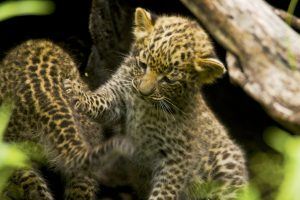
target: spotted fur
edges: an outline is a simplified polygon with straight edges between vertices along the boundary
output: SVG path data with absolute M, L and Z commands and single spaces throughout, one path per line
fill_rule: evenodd
M 94 92 L 85 92 L 80 84 L 69 80 L 64 83 L 68 92 L 72 93 L 77 107 L 93 117 L 115 120 L 125 118 L 124 127 L 126 135 L 135 145 L 136 151 L 132 159 L 138 166 L 150 168 L 151 182 L 148 200 L 203 199 L 236 199 L 237 191 L 247 183 L 247 174 L 243 152 L 228 135 L 227 131 L 220 123 L 208 107 L 200 91 L 201 85 L 211 83 L 225 72 L 223 64 L 216 58 L 213 47 L 207 35 L 197 22 L 179 16 L 160 16 L 155 19 L 151 19 L 151 14 L 138 7 L 135 14 L 135 23 L 134 34 L 135 38 L 130 54 L 109 81 Z
M 41 154 L 49 161 L 50 165 L 60 171 L 69 179 L 69 189 L 66 190 L 66 199 L 94 199 L 95 186 L 91 170 L 94 164 L 99 165 L 102 157 L 113 150 L 118 149 L 125 152 L 130 151 L 130 145 L 121 138 L 112 139 L 106 142 L 101 142 L 101 135 L 102 127 L 73 109 L 72 103 L 63 89 L 63 80 L 67 78 L 76 82 L 80 82 L 79 74 L 74 61 L 63 49 L 49 41 L 43 40 L 29 40 L 9 52 L 0 65 L 0 103 L 4 101 L 8 98 L 14 101 L 15 107 L 9 124 L 4 136 L 5 142 L 28 142 L 35 143 L 41 150 Z M 42 200 L 52 200 L 53 198 L 47 186 L 45 180 L 39 175 L 33 163 L 33 168 L 20 170 L 15 172 L 11 179 L 14 183 L 20 187 L 22 195 L 22 199 L 31 200 L 41 199 Z

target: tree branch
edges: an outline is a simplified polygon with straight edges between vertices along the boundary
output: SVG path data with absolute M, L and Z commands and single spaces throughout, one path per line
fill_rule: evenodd
M 229 75 L 234 83 L 239 85 L 252 97 L 260 103 L 269 114 L 271 116 L 280 123 L 295 133 L 300 134 L 300 45 L 300 36 L 295 32 L 274 13 L 268 4 L 261 0 L 213 0 L 181 0 L 194 14 L 214 37 L 221 44 L 232 54 L 227 57 L 228 63 Z

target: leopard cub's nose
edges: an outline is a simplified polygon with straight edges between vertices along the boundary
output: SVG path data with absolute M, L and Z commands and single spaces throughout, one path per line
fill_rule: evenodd
M 138 86 L 138 89 L 141 94 L 145 96 L 149 96 L 150 95 L 154 92 L 155 88 L 155 82 L 150 80 L 151 79 L 145 79 L 143 78 L 140 82 Z

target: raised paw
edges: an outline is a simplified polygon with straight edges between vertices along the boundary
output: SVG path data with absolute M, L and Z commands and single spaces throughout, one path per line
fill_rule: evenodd
M 63 83 L 66 93 L 70 94 L 71 93 L 73 89 L 72 88 L 72 81 L 69 79 L 65 79 Z
M 76 82 L 69 79 L 65 79 L 64 82 L 63 82 L 66 93 L 71 94 L 76 94 L 75 85 L 76 87 Z
M 67 94 L 71 97 L 71 101 L 74 106 L 76 110 L 80 110 L 83 111 L 84 109 L 82 103 L 81 103 L 83 100 L 82 94 L 81 87 L 80 83 L 77 82 L 69 79 L 65 79 L 67 80 L 64 80 L 64 88 Z

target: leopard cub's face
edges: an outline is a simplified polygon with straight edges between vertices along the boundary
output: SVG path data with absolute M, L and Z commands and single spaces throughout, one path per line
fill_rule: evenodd
M 214 50 L 207 35 L 201 27 L 194 21 L 181 17 L 176 17 L 160 16 L 155 21 L 151 19 L 151 15 L 143 9 L 137 8 L 135 15 L 135 27 L 134 31 L 135 39 L 132 51 L 136 59 L 136 72 L 133 81 L 133 86 L 140 95 L 146 99 L 154 101 L 170 100 L 184 94 L 187 90 L 199 89 L 200 85 L 213 82 L 217 78 L 221 76 L 225 71 L 223 64 L 215 58 Z

